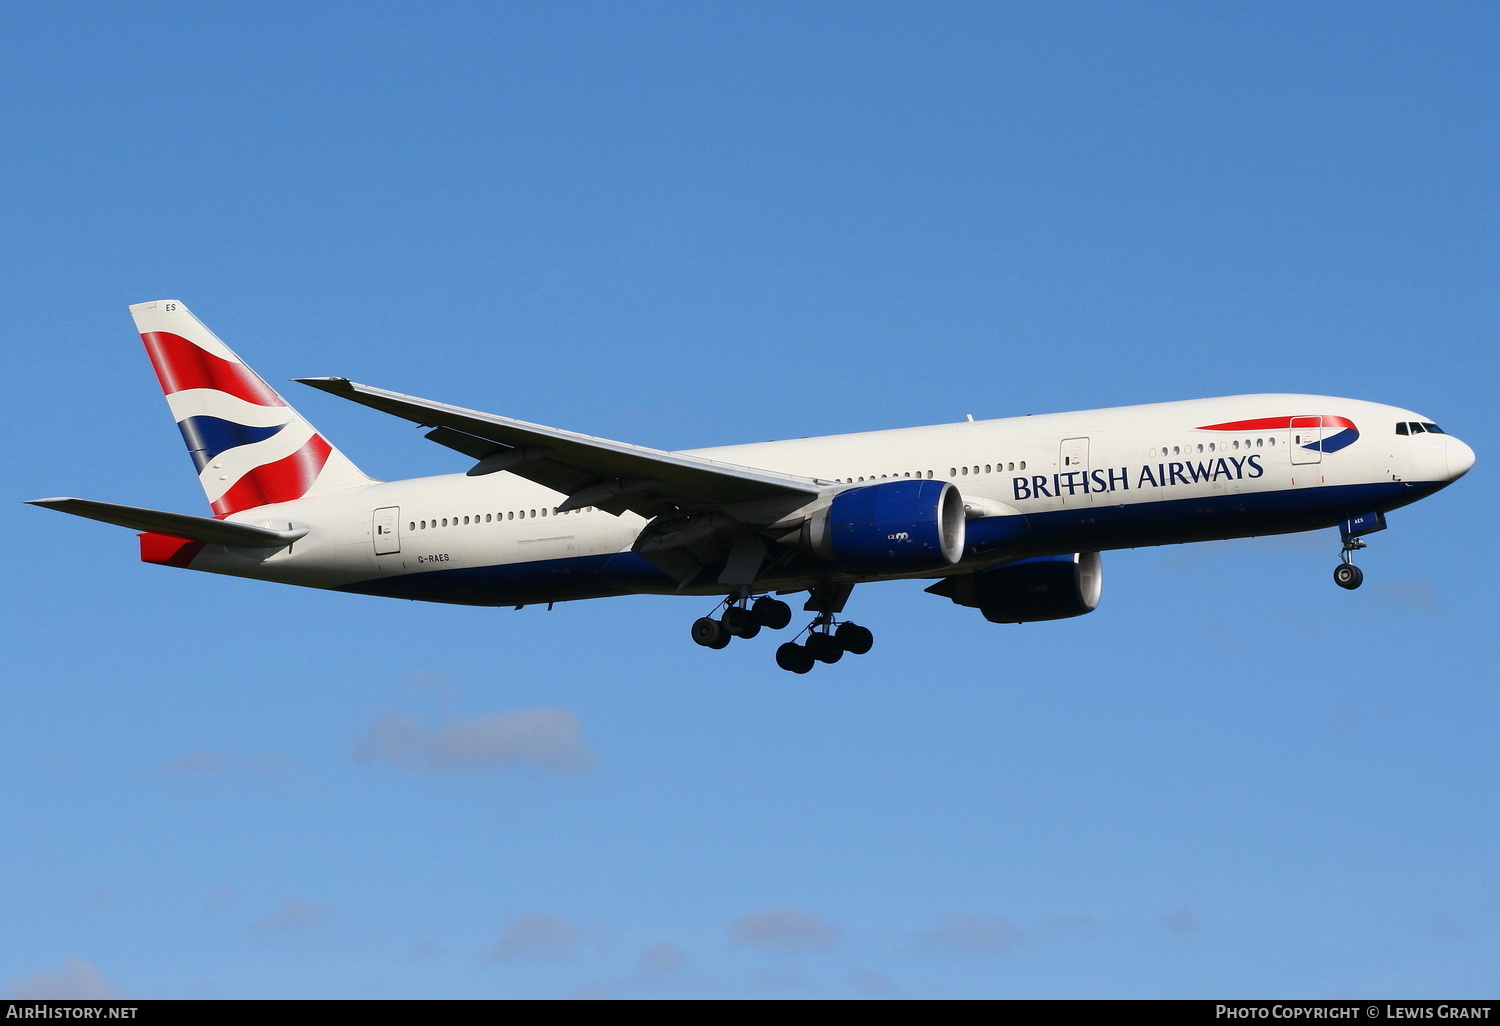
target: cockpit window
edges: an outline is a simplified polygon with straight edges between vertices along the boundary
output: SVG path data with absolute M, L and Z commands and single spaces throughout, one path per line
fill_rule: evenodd
M 1409 426 L 1413 435 L 1423 433 L 1425 429 L 1422 423 L 1416 422 L 1411 422 Z
M 1421 426 L 1429 433 L 1440 434 L 1446 434 L 1438 425 L 1428 422 L 1422 422 Z
M 1396 425 L 1396 433 L 1399 435 L 1410 435 L 1409 424 L 1405 422 L 1401 422 Z

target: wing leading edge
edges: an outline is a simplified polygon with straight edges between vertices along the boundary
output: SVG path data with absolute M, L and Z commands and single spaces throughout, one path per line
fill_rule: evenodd
M 295 379 L 302 383 L 432 429 L 426 437 L 477 460 L 470 476 L 506 471 L 567 495 L 562 511 L 593 506 L 615 514 L 630 510 L 650 519 L 673 510 L 722 511 L 744 524 L 770 525 L 817 499 L 833 482 L 736 465 L 601 438 L 434 402 L 334 377 Z

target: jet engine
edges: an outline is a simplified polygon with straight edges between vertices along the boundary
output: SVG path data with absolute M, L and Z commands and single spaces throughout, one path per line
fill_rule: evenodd
M 1097 551 L 1030 558 L 988 570 L 951 576 L 926 589 L 930 593 L 942 595 L 961 605 L 978 608 L 988 621 L 998 623 L 1018 623 L 1074 617 L 1093 611 L 1098 605 L 1102 588 L 1102 563 Z
M 835 495 L 830 505 L 803 524 L 800 534 L 801 546 L 822 558 L 834 560 L 855 572 L 884 574 L 930 571 L 950 566 L 961 558 L 966 543 L 965 514 L 962 493 L 950 482 L 931 480 L 899 479 L 847 489 Z

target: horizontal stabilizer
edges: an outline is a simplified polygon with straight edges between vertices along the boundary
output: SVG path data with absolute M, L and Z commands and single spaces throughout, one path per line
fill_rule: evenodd
M 307 529 L 279 530 L 191 515 L 69 497 L 28 500 L 30 504 L 139 531 L 163 534 L 194 541 L 237 547 L 283 547 L 306 535 Z

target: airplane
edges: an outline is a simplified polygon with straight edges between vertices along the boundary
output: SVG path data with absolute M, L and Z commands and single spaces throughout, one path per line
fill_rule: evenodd
M 427 428 L 425 437 L 474 461 L 466 473 L 385 482 L 366 476 L 177 300 L 162 300 L 129 307 L 213 511 L 206 517 L 68 497 L 32 500 L 32 504 L 137 530 L 144 562 L 366 595 L 481 606 L 523 606 L 631 594 L 695 595 L 718 603 L 690 626 L 692 640 L 712 650 L 790 625 L 794 613 L 781 596 L 803 593 L 811 621 L 775 651 L 778 666 L 795 673 L 872 650 L 873 633 L 841 615 L 856 584 L 907 579 L 933 581 L 925 590 L 1000 623 L 1043 621 L 1089 614 L 1101 600 L 1103 550 L 1339 528 L 1342 544 L 1334 581 L 1349 590 L 1364 579 L 1352 557 L 1391 512 L 1445 488 L 1473 467 L 1474 451 L 1421 414 L 1372 402 L 1316 395 L 1256 394 L 666 452 L 452 406 L 333 377 L 294 380 Z

